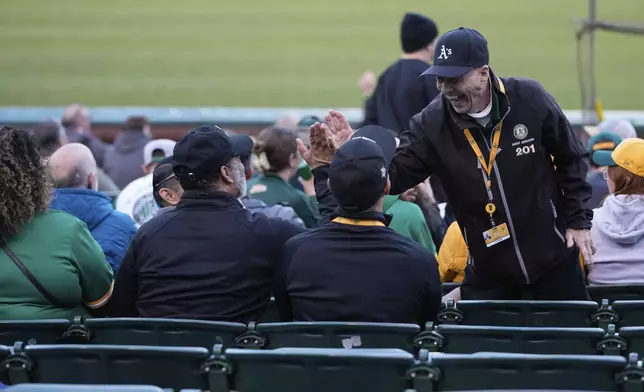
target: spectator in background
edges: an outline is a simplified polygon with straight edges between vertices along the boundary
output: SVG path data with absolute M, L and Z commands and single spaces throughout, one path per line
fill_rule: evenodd
M 286 220 L 300 227 L 305 227 L 304 223 L 290 206 L 278 203 L 270 206 L 265 203 L 261 200 L 252 198 L 247 195 L 241 198 L 242 204 L 253 213 L 260 213 L 271 218 L 278 218 Z M 245 169 L 246 179 L 249 180 L 253 178 L 253 169 L 251 163 L 251 154 L 242 154 L 240 159 Z
M 33 136 L 41 156 L 44 160 L 48 160 L 54 152 L 67 143 L 67 137 L 64 129 L 61 125 L 54 121 L 49 121 L 38 125 L 29 132 Z M 111 179 L 101 168 L 97 168 L 97 172 L 99 183 L 99 191 L 107 194 L 112 197 L 116 195 L 120 190 Z
M 302 192 L 292 187 L 288 182 L 297 173 L 301 158 L 298 154 L 295 132 L 280 128 L 267 128 L 258 135 L 255 151 L 258 156 L 258 161 L 263 173 L 249 185 L 249 196 L 262 201 L 269 205 L 283 203 L 292 207 L 308 228 L 316 227 L 320 220 L 313 182 L 313 178 L 301 181 L 305 191 Z
M 610 157 L 606 158 L 605 154 L 609 154 L 621 143 L 622 139 L 618 134 L 610 132 L 600 132 L 591 137 L 588 143 L 588 150 L 591 164 L 589 170 L 588 179 L 592 187 L 592 196 L 588 203 L 589 208 L 599 208 L 609 193 L 609 189 L 606 174 L 607 167 L 603 166 L 604 163 L 610 160 Z
M 62 147 L 53 154 L 48 163 L 50 176 L 56 189 L 50 208 L 63 211 L 75 216 L 86 224 L 92 236 L 102 248 L 106 260 L 116 275 L 125 252 L 136 230 L 136 226 L 130 217 L 114 210 L 110 198 L 97 190 L 99 185 L 96 162 L 90 150 L 84 145 L 77 143 L 71 143 Z
M 605 168 L 597 165 L 593 158 L 594 151 L 601 150 L 607 150 L 611 151 L 623 140 L 637 137 L 637 133 L 635 128 L 629 121 L 621 119 L 610 119 L 602 122 L 596 127 L 585 127 L 587 131 L 593 134 L 588 143 L 588 149 L 591 159 L 591 163 L 588 178 L 592 186 L 592 195 L 589 204 L 589 208 L 596 208 L 600 206 L 602 201 L 609 193 L 607 182 L 605 176 Z
M 591 233 L 597 249 L 587 277 L 589 284 L 642 284 L 644 280 L 644 140 L 633 138 L 622 141 L 613 151 L 598 151 L 594 153 L 596 160 L 603 166 L 607 167 L 607 175 L 610 194 L 605 200 L 602 206 L 595 211 Z
M 116 316 L 185 318 L 239 322 L 258 321 L 267 309 L 273 289 L 275 271 L 282 254 L 283 245 L 288 239 L 304 230 L 283 220 L 267 218 L 260 214 L 253 214 L 244 208 L 240 201 L 246 190 L 245 168 L 238 157 L 250 154 L 253 144 L 251 139 L 244 135 L 229 136 L 217 126 L 202 126 L 188 132 L 176 145 L 173 156 L 173 170 L 184 190 L 180 201 L 176 208 L 153 219 L 141 227 L 135 236 L 118 273 L 109 314 Z
M 153 170 L 153 195 L 159 209 L 156 211 L 155 216 L 157 216 L 174 209 L 179 202 L 183 193 L 183 190 L 173 170 L 172 164 L 173 160 L 173 156 L 168 156 L 159 162 Z
M 0 183 L 5 185 L 0 187 L 0 242 L 2 246 L 0 253 L 0 320 L 53 319 L 70 319 L 76 316 L 89 316 L 91 311 L 99 308 L 107 302 L 112 292 L 113 275 L 104 258 L 103 253 L 83 222 L 64 212 L 48 210 L 51 189 L 48 184 L 47 172 L 33 139 L 24 131 L 0 125 Z M 18 265 L 23 265 L 40 288 L 28 278 Z
M 106 162 L 106 153 L 108 148 L 108 144 L 102 141 L 91 132 L 91 119 L 89 111 L 84 105 L 72 104 L 65 109 L 62 116 L 61 123 L 65 130 L 67 138 L 67 142 L 72 143 L 80 143 L 85 145 L 91 150 L 98 165 L 102 168 Z
M 431 75 L 420 75 L 426 71 L 434 56 L 435 46 L 438 35 L 438 29 L 433 20 L 417 13 L 406 13 L 401 23 L 400 32 L 401 45 L 404 53 L 401 58 L 384 71 L 380 76 L 373 92 L 368 91 L 370 77 L 366 74 L 360 84 L 365 88 L 363 92 L 368 98 L 365 105 L 365 119 L 363 125 L 378 125 L 393 131 L 399 135 L 409 128 L 411 118 L 422 111 L 439 93 L 436 84 L 436 77 Z M 447 198 L 440 179 L 434 174 L 430 179 L 434 197 L 438 203 L 447 203 Z M 446 218 L 453 221 L 451 211 Z
M 116 201 L 116 210 L 129 215 L 134 221 L 138 228 L 157 214 L 155 213 L 159 208 L 155 200 L 153 188 L 153 172 L 158 162 L 171 155 L 176 142 L 168 139 L 157 139 L 151 141 L 146 144 L 143 150 L 143 165 L 145 175 L 133 181 L 124 188 L 119 195 Z
M 150 140 L 150 127 L 146 118 L 141 116 L 134 116 L 127 119 L 123 128 L 119 133 L 114 141 L 113 145 L 107 150 L 104 167 L 106 172 L 120 188 L 123 188 L 133 181 L 146 174 L 145 169 L 145 165 L 142 152 Z
M 284 257 L 277 280 L 275 296 L 282 321 L 350 321 L 424 324 L 435 320 L 440 307 L 441 293 L 437 266 L 433 253 L 387 227 L 388 219 L 383 213 L 383 204 L 390 187 L 387 169 L 396 149 L 395 138 L 386 130 L 379 127 L 365 127 L 356 132 L 353 138 L 340 147 L 333 157 L 329 166 L 319 165 L 313 166 L 317 184 L 324 184 L 328 174 L 328 189 L 319 189 L 318 196 L 328 199 L 331 194 L 338 206 L 331 222 L 289 240 L 284 248 Z M 307 158 L 310 153 L 302 144 L 299 150 Z M 314 125 L 311 140 L 318 139 L 314 134 L 321 131 Z

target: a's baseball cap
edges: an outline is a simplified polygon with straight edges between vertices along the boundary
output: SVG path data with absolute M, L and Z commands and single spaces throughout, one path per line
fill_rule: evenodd
M 216 126 L 201 126 L 191 130 L 179 140 L 174 149 L 173 160 L 173 169 L 182 185 L 194 183 L 217 171 L 234 157 L 250 154 L 253 147 L 253 140 L 248 135 L 235 135 L 229 136 L 220 128 Z
M 396 147 L 396 141 L 394 135 L 387 129 L 377 126 L 366 126 L 356 131 L 351 139 L 343 144 L 337 151 L 329 167 L 329 187 L 335 200 L 342 209 L 349 211 L 363 211 L 373 206 L 382 195 L 388 176 L 388 167 L 395 153 Z
M 155 139 L 147 143 L 144 148 L 144 166 L 147 166 L 152 163 L 156 163 L 167 157 L 172 155 L 176 142 L 172 140 L 166 139 Z
M 591 159 L 594 164 L 601 167 L 608 166 L 614 166 L 616 165 L 611 156 L 611 154 L 622 141 L 622 138 L 617 134 L 609 132 L 600 132 L 589 139 L 588 146 L 588 150 Z
M 644 139 L 634 138 L 630 138 L 623 141 L 611 154 L 612 158 L 616 165 L 617 165 L 640 177 L 644 177 Z
M 422 75 L 433 75 L 445 78 L 457 78 L 474 69 L 489 64 L 489 53 L 486 39 L 476 30 L 462 27 L 449 31 L 440 36 L 436 44 L 433 63 Z

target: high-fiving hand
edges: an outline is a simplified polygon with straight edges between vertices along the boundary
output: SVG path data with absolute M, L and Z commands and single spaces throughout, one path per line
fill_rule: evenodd
M 327 124 L 319 123 L 313 124 L 309 129 L 310 148 L 305 145 L 300 139 L 297 140 L 298 150 L 312 170 L 320 166 L 330 164 L 337 149 L 348 140 L 350 139 L 354 132 L 345 116 L 341 113 L 336 111 L 330 111 L 325 120 Z

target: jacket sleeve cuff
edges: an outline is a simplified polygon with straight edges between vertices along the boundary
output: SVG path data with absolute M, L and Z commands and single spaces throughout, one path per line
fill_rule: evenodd
M 571 219 L 569 219 L 567 225 L 567 229 L 580 230 L 589 230 L 592 228 L 593 210 L 584 210 L 584 211 Z

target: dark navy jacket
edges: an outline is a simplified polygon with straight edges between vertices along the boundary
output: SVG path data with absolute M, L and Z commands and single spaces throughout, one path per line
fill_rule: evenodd
M 496 284 L 529 284 L 538 280 L 542 274 L 564 260 L 571 260 L 565 238 L 565 229 L 590 229 L 593 214 L 587 203 L 591 195 L 591 187 L 587 180 L 588 160 L 587 153 L 555 99 L 537 81 L 517 78 L 497 78 L 492 74 L 494 96 L 497 102 L 493 106 L 492 116 L 495 120 L 491 127 L 482 128 L 471 119 L 455 113 L 449 103 L 440 95 L 420 113 L 412 117 L 410 130 L 402 134 L 399 146 L 390 166 L 391 194 L 398 194 L 426 179 L 430 174 L 437 174 L 441 178 L 448 199 L 469 249 L 470 258 L 468 263 L 472 272 L 481 280 Z M 507 224 L 511 238 L 490 247 L 486 246 L 483 232 L 491 229 L 490 217 L 485 210 L 488 199 L 485 173 L 462 130 L 468 128 L 488 163 L 493 129 L 499 122 L 503 122 L 498 151 L 491 178 L 493 197 L 496 205 L 495 222 Z
M 126 250 L 136 231 L 136 226 L 129 216 L 114 210 L 111 200 L 107 195 L 93 190 L 73 188 L 56 189 L 50 208 L 63 211 L 75 216 L 86 224 L 92 236 L 101 247 L 105 255 L 106 260 L 116 275 Z
M 440 280 L 437 263 L 433 254 L 425 248 L 397 233 L 388 227 L 351 225 L 326 221 L 324 225 L 292 238 L 285 245 L 282 267 L 279 272 L 275 295 L 281 321 L 344 321 L 417 323 L 421 325 L 428 321 L 435 321 L 441 302 Z M 327 173 L 325 168 L 314 169 L 317 196 L 325 220 L 339 216 L 376 220 L 385 224 L 389 220 L 380 213 L 364 213 L 357 215 L 338 210 L 339 214 L 330 214 L 329 208 L 335 206 L 330 193 L 325 185 Z
M 305 230 L 282 219 L 270 219 L 261 214 L 253 214 L 244 208 L 236 198 L 224 193 L 201 193 L 193 191 L 186 191 L 177 207 L 154 218 L 140 227 L 127 252 L 117 276 L 108 312 L 112 316 L 186 318 L 247 323 L 258 319 L 265 313 L 271 297 L 275 273 L 282 256 L 283 245 L 289 239 Z

